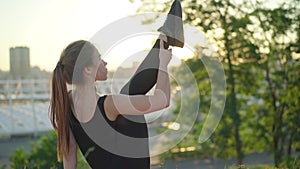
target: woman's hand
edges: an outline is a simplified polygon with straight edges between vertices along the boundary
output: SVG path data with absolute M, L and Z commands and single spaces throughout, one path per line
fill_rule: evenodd
M 161 33 L 159 37 L 160 41 L 160 53 L 159 51 L 160 64 L 166 66 L 168 65 L 172 57 L 172 49 L 164 49 L 164 44 L 163 44 L 164 42 L 163 41 L 167 42 L 167 38 L 166 35 L 162 34 Z

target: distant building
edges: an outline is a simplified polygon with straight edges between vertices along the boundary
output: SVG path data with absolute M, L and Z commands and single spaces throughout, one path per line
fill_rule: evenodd
M 132 61 L 132 66 L 130 67 L 123 67 L 121 66 L 117 68 L 118 69 L 113 72 L 110 72 L 109 75 L 109 77 L 114 78 L 128 78 L 132 77 L 135 72 L 137 69 L 140 63 L 141 62 L 134 61 L 133 63 Z
M 14 47 L 10 48 L 10 73 L 13 77 L 14 78 L 25 78 L 28 74 L 30 71 L 30 61 L 29 48 L 27 47 L 17 47 L 13 48 Z

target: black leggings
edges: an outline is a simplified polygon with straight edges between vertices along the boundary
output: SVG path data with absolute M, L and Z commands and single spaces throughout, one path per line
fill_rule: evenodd
M 157 82 L 157 77 L 159 66 L 159 57 L 160 39 L 157 39 L 153 47 L 150 51 L 146 57 L 137 69 L 133 76 L 125 85 L 120 92 L 121 94 L 134 95 L 141 94 L 145 95 Z M 146 149 L 142 150 L 147 153 L 149 157 L 143 157 L 134 159 L 134 158 L 119 157 L 122 160 L 126 160 L 126 162 L 133 163 L 137 166 L 142 166 L 141 169 L 150 169 L 150 157 L 149 146 L 148 133 L 148 129 L 144 115 L 120 115 L 119 122 L 119 132 L 133 138 L 148 138 L 139 143 Z M 136 150 L 131 150 L 134 151 Z
M 157 39 L 154 45 L 146 57 L 137 69 L 134 75 L 133 76 L 125 85 L 121 90 L 120 93 L 130 95 L 145 94 L 156 84 L 159 65 L 159 57 L 160 39 Z
M 159 65 L 159 55 L 160 41 L 161 40 L 157 39 L 153 47 L 138 68 L 132 77 L 125 85 L 121 90 L 120 94 L 133 95 L 141 94 L 145 95 L 155 84 L 157 80 L 157 77 Z M 140 142 L 145 149 L 144 151 L 149 153 L 148 133 L 148 129 L 144 115 L 119 115 L 122 117 L 118 117 L 119 125 L 119 132 L 126 135 L 130 137 L 139 138 L 147 138 Z M 132 159 L 124 158 L 127 160 L 133 160 L 134 163 L 138 163 L 146 168 L 150 168 L 150 156 L 138 159 Z

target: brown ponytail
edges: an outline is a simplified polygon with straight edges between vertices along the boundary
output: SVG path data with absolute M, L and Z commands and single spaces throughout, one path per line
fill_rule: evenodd
M 91 64 L 92 62 L 92 54 L 96 48 L 90 43 L 84 40 L 80 40 L 72 43 L 63 51 L 61 55 L 60 60 L 57 64 L 53 72 L 52 79 L 52 91 L 49 110 L 51 122 L 54 128 L 57 132 L 58 139 L 57 144 L 58 161 L 62 161 L 62 157 L 69 152 L 70 132 L 70 115 L 72 107 L 67 88 L 67 84 L 77 84 L 82 82 L 82 75 L 81 75 L 83 68 Z M 84 55 L 80 61 L 80 63 L 76 63 L 77 59 L 79 55 Z M 76 74 L 76 78 L 73 78 L 73 74 Z M 75 64 L 76 64 L 76 70 L 74 70 Z M 84 52 L 82 51 L 84 48 Z
M 63 77 L 62 71 L 63 67 L 64 66 L 57 65 L 53 72 L 52 89 L 51 110 L 53 112 L 51 118 L 53 127 L 57 131 L 58 139 L 57 143 L 58 161 L 62 161 L 62 155 L 69 152 L 69 143 L 70 137 L 69 139 L 70 130 L 68 126 L 70 126 L 70 119 L 69 114 L 70 102 L 67 89 L 66 83 Z

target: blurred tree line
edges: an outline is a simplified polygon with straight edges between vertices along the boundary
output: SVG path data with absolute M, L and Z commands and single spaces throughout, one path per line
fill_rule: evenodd
M 218 50 L 210 55 L 202 51 L 209 47 L 198 46 L 194 58 L 186 60 L 181 64 L 188 64 L 197 81 L 201 99 L 200 113 L 208 112 L 210 104 L 211 89 L 208 76 L 200 57 L 206 57 L 212 59 L 219 57 L 224 67 L 226 75 L 227 94 L 225 110 L 218 127 L 209 141 L 201 145 L 202 149 L 197 155 L 225 158 L 235 157 L 238 165 L 241 165 L 246 154 L 254 152 L 269 152 L 274 157 L 274 165 L 278 167 L 285 166 L 285 167 L 300 166 L 300 91 L 300 0 L 280 1 L 273 1 L 272 4 L 265 1 L 209 0 L 181 0 L 184 22 L 196 27 L 207 35 L 212 44 L 217 46 Z M 142 5 L 136 12 L 162 12 L 167 13 L 173 0 L 168 1 L 165 3 L 142 0 Z M 190 133 L 177 147 L 183 147 L 192 146 L 199 147 L 198 138 L 201 131 L 203 121 L 198 120 Z M 177 74 L 181 74 L 183 70 L 177 69 Z M 186 77 L 182 73 L 181 78 Z M 130 0 L 133 2 L 138 0 Z

